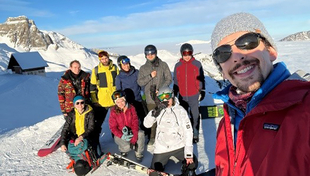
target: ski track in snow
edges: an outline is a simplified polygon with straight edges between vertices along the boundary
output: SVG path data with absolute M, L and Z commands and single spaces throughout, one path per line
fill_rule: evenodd
M 32 126 L 16 129 L 0 136 L 0 152 L 2 155 L 0 158 L 0 175 L 5 176 L 9 176 L 16 175 L 20 176 L 39 175 L 67 175 L 76 175 L 65 168 L 70 161 L 68 156 L 59 149 L 45 157 L 38 157 L 37 152 L 45 143 L 58 129 L 65 122 L 61 114 L 47 119 Z M 194 145 L 194 152 L 198 158 L 199 164 L 196 172 L 200 173 L 214 167 L 214 155 L 215 133 L 219 118 L 215 119 L 202 120 L 201 126 L 200 143 Z M 87 175 L 92 175 L 96 176 L 103 175 L 111 176 L 120 175 L 127 175 L 144 176 L 147 175 L 138 171 L 119 166 L 112 165 L 107 167 L 106 162 L 93 173 Z M 100 141 L 104 152 L 119 153 L 117 147 L 112 138 L 108 125 L 108 116 L 103 124 L 103 130 Z M 172 173 L 180 173 L 181 163 L 175 164 L 170 160 L 165 171 Z M 145 157 L 141 163 L 142 165 L 149 166 L 151 162 L 152 156 L 151 152 L 147 150 L 147 145 L 144 154 Z M 127 157 L 135 161 L 134 152 L 132 150 Z

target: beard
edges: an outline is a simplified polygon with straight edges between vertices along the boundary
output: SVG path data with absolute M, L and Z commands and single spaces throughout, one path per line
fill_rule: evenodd
M 234 71 L 230 71 L 229 74 L 232 80 L 233 81 L 230 81 L 235 83 L 233 85 L 237 87 L 240 91 L 245 92 L 256 92 L 261 86 L 264 81 L 264 77 L 262 73 L 262 71 L 259 64 L 259 60 L 255 59 L 256 60 L 246 60 L 241 63 L 242 64 L 237 64 L 232 70 Z M 256 74 L 242 79 L 238 78 L 238 80 L 235 76 L 235 70 L 242 66 L 248 66 L 252 64 L 255 64 L 257 68 L 258 69 Z

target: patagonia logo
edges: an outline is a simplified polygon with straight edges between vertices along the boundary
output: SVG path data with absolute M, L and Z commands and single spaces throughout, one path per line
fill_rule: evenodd
M 264 123 L 263 129 L 271 130 L 278 131 L 278 130 L 280 126 L 281 125 L 266 123 Z

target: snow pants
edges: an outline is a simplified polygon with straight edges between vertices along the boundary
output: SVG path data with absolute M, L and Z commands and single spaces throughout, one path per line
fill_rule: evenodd
M 138 139 L 136 143 L 136 147 L 135 150 L 138 155 L 143 155 L 145 142 L 145 138 L 144 131 L 140 130 L 139 129 L 138 135 Z M 125 153 L 129 152 L 132 148 L 131 147 L 131 143 L 129 141 L 125 141 L 120 138 L 116 136 L 114 136 L 114 140 L 115 142 L 118 146 L 120 152 L 127 152 Z
M 199 99 L 199 94 L 196 95 L 187 97 L 185 97 L 179 96 L 180 105 L 186 110 L 191 117 L 191 119 L 193 130 L 193 134 L 194 136 L 198 136 L 199 132 L 199 123 L 200 121 L 199 116 L 200 118 L 199 109 L 199 102 L 198 97 Z
M 184 157 L 184 147 L 170 152 L 157 154 L 153 154 L 152 162 L 151 164 L 151 168 L 157 171 L 159 171 L 164 172 L 165 166 L 167 163 L 170 157 L 174 156 L 176 158 L 180 161 L 182 161 L 183 164 L 182 169 L 182 170 L 184 169 L 183 167 L 187 167 L 189 169 L 194 171 L 197 167 L 198 165 L 198 161 L 195 155 L 194 154 L 194 158 L 193 156 L 194 163 L 187 165 L 186 166 L 186 161 Z M 184 163 L 185 161 L 185 165 Z

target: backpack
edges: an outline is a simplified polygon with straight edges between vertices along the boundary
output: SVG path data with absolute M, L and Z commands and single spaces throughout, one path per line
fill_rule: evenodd
M 85 139 L 84 139 L 76 146 L 74 146 L 74 141 L 72 140 L 69 142 L 68 147 L 67 153 L 69 156 L 71 160 L 71 161 L 67 167 L 67 169 L 70 169 L 78 175 L 84 175 L 88 173 L 96 164 L 96 162 L 97 158 L 88 146 L 88 141 Z

